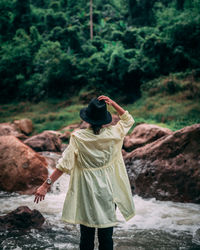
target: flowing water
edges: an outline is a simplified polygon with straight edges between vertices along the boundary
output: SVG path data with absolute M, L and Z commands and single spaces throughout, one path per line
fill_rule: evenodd
M 143 199 L 137 195 L 133 197 L 136 209 L 136 216 L 126 223 L 117 208 L 117 217 L 120 222 L 118 226 L 114 228 L 114 232 L 113 237 L 115 250 L 141 250 L 146 249 L 153 250 L 157 249 L 166 250 L 173 250 L 177 249 L 184 250 L 195 250 L 200 249 L 200 205 L 158 201 L 154 199 Z M 15 209 L 19 206 L 27 206 L 32 209 L 36 209 L 40 211 L 46 219 L 44 224 L 41 229 L 33 229 L 25 233 L 20 231 L 10 232 L 0 232 L 0 249 L 14 249 L 18 250 L 23 249 L 79 249 L 79 225 L 69 224 L 61 221 L 61 216 L 62 208 L 69 182 L 69 176 L 63 175 L 53 186 L 52 191 L 46 195 L 45 200 L 36 205 L 33 201 L 35 196 L 23 195 L 19 195 L 15 193 L 10 194 L 5 192 L 0 192 L 0 200 L 1 216 Z M 95 240 L 95 249 L 98 249 L 98 241 L 96 235 Z

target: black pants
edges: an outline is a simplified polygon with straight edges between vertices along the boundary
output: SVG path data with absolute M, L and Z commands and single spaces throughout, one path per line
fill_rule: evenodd
M 95 228 L 85 226 L 81 224 L 80 225 L 80 231 L 81 235 L 80 240 L 80 250 L 93 250 L 94 248 L 94 242 L 95 232 Z M 110 227 L 106 228 L 98 228 L 97 230 L 99 245 L 99 250 L 113 250 L 113 241 L 112 237 L 113 233 L 113 227 Z

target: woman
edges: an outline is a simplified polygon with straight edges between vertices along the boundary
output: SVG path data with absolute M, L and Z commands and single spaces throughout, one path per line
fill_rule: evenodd
M 123 140 L 125 136 L 134 123 L 132 116 L 115 102 L 106 96 L 100 96 L 97 98 L 92 99 L 87 108 L 83 108 L 80 112 L 80 117 L 85 121 L 89 123 L 90 127 L 86 129 L 81 129 L 72 133 L 69 145 L 58 161 L 56 168 L 49 178 L 37 189 L 34 201 L 37 203 L 43 200 L 51 184 L 57 180 L 64 172 L 71 175 L 68 191 L 66 196 L 62 214 L 62 219 L 69 223 L 80 224 L 80 230 L 81 234 L 80 241 L 80 250 L 86 249 L 87 250 L 94 249 L 94 244 L 95 228 L 98 228 L 99 249 L 106 250 L 113 250 L 113 227 L 117 225 L 115 209 L 117 205 L 124 218 L 128 220 L 134 216 L 135 212 L 130 185 L 123 159 L 121 151 Z M 112 121 L 112 116 L 107 110 L 106 103 L 112 106 L 118 112 L 120 119 L 116 125 L 112 126 L 102 126 L 108 124 Z

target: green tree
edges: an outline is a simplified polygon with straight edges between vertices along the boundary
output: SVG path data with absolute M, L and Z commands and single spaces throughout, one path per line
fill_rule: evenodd
M 34 59 L 34 69 L 36 73 L 41 75 L 40 79 L 44 91 L 46 96 L 50 97 L 52 96 L 59 97 L 63 95 L 71 95 L 71 91 L 76 89 L 76 87 L 78 91 L 78 86 L 76 86 L 75 79 L 76 73 L 77 75 L 76 68 L 76 58 L 73 54 L 64 52 L 61 49 L 60 42 L 53 42 L 47 41 L 42 44 Z
M 14 7 L 15 11 L 14 25 L 15 29 L 22 28 L 28 31 L 31 24 L 31 13 L 30 0 L 16 0 L 15 5 Z
M 12 25 L 14 17 L 14 14 L 12 10 L 13 8 L 13 2 L 10 0 L 1 0 L 0 3 L 0 28 L 1 40 L 7 40 L 11 39 L 12 35 Z
M 2 90 L 0 93 L 0 97 L 2 101 L 8 101 L 18 96 L 18 98 L 22 97 L 21 92 L 22 87 L 24 83 L 28 80 L 32 70 L 32 62 L 30 37 L 27 34 L 23 29 L 18 29 L 12 43 L 4 43 L 1 48 L 1 53 L 2 55 L 0 63 L 0 86 Z

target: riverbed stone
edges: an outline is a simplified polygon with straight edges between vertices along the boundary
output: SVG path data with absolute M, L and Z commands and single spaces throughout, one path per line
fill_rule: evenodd
M 36 228 L 40 228 L 43 224 L 45 220 L 45 219 L 41 213 L 37 210 L 36 209 L 32 210 L 29 207 L 25 206 L 20 206 L 18 208 L 3 216 L 0 216 L 0 231 L 5 230 L 26 230 Z
M 148 124 L 144 123 L 136 126 L 130 135 L 125 136 L 123 146 L 124 149 L 129 152 L 139 147 L 143 146 L 156 140 L 164 136 L 166 136 L 172 134 L 172 132 L 170 129 L 161 127 L 153 124 Z
M 138 148 L 127 154 L 126 154 L 124 158 L 130 180 L 131 186 L 134 193 L 146 198 L 150 198 L 154 197 L 160 200 L 169 200 L 179 202 L 187 202 L 200 203 L 200 128 L 200 124 L 195 124 L 174 132 L 170 135 L 161 137 L 161 138 L 153 142 L 142 147 Z
M 24 119 L 16 120 L 15 119 L 13 123 L 21 130 L 21 131 L 27 135 L 31 133 L 33 130 L 33 124 L 31 119 L 25 118 Z
M 42 133 L 35 135 L 25 140 L 24 143 L 33 149 L 38 152 L 43 151 L 61 152 L 61 146 L 62 142 L 61 139 L 60 139 L 57 131 L 50 131 L 46 130 L 48 131 L 43 131 Z
M 193 242 L 194 242 L 199 245 L 200 245 L 200 228 L 198 228 L 195 232 L 193 236 Z
M 47 163 L 45 158 L 37 153 L 14 136 L 0 136 L 0 190 L 12 192 L 18 192 L 22 194 L 33 194 L 37 188 L 37 187 L 41 185 L 48 176 Z
M 12 135 L 22 140 L 24 140 L 28 138 L 25 134 L 21 133 L 20 129 L 19 128 L 16 124 L 8 122 L 6 123 L 0 123 L 0 136 Z

